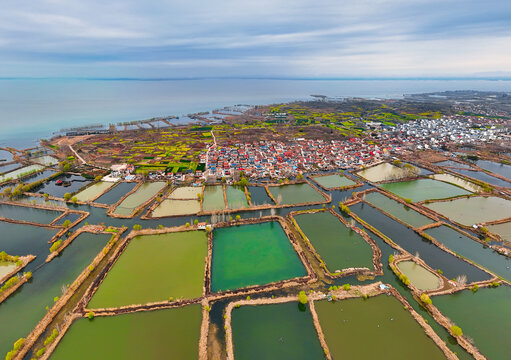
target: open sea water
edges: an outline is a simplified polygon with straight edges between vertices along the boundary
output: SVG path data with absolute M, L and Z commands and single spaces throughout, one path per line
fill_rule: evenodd
M 76 79 L 0 79 L 0 146 L 28 147 L 36 144 L 40 138 L 51 137 L 54 132 L 64 128 L 96 124 L 106 124 L 145 119 L 161 116 L 178 115 L 210 110 L 238 104 L 256 105 L 287 102 L 297 100 L 311 99 L 310 95 L 317 94 L 333 97 L 398 98 L 405 94 L 455 90 L 511 91 L 511 81 L 469 80 L 288 80 L 246 79 L 168 80 L 98 80 Z

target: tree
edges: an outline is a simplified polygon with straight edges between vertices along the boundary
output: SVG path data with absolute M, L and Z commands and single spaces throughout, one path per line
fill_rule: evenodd
M 195 219 L 194 221 L 194 225 L 198 225 L 198 221 L 199 223 L 198 219 Z
M 240 215 L 236 215 L 236 219 L 238 222 L 241 218 L 241 216 Z
M 463 335 L 462 329 L 459 327 L 455 325 L 452 325 L 450 329 L 453 335 L 457 337 L 458 337 Z
M 95 316 L 93 312 L 91 310 L 87 315 L 88 319 L 90 320 L 94 319 L 94 315 Z
M 299 294 L 298 298 L 300 303 L 302 304 L 306 304 L 308 301 L 307 295 L 306 295 L 305 291 L 300 291 Z
M 432 302 L 430 298 L 427 294 L 423 293 L 420 297 L 420 299 L 423 303 L 427 305 L 432 304 Z
M 72 194 L 70 193 L 65 193 L 64 196 L 64 200 L 68 201 L 69 200 L 71 199 Z
M 138 224 L 135 224 L 133 227 L 134 230 L 141 230 L 142 228 L 142 226 Z
M 70 170 L 70 165 L 69 163 L 65 163 L 62 167 L 62 170 L 66 172 Z
M 64 221 L 63 226 L 64 227 L 69 227 L 71 225 L 71 221 L 68 219 Z
M 76 204 L 78 200 L 76 196 L 73 196 L 71 200 L 73 204 Z
M 351 287 L 349 283 L 343 285 L 343 289 L 346 291 L 350 290 Z
M 101 175 L 97 175 L 94 179 L 95 182 L 98 182 L 102 180 L 103 176 Z
M 189 227 L 190 225 L 190 223 L 188 222 L 186 222 L 185 227 Z

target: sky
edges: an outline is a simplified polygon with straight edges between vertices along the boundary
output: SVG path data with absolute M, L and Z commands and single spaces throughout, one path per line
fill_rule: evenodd
M 2 0 L 0 15 L 0 77 L 153 78 L 245 77 L 250 78 L 378 78 L 511 77 L 511 1 L 437 0 L 220 0 L 37 0 Z

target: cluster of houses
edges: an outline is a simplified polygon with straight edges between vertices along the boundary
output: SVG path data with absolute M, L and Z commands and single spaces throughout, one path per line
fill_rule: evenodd
M 217 147 L 210 149 L 207 155 L 207 168 L 204 176 L 212 176 L 217 178 L 230 177 L 236 172 L 242 171 L 248 178 L 285 178 L 303 172 L 318 170 L 331 170 L 341 168 L 348 168 L 360 165 L 367 165 L 379 160 L 388 153 L 387 149 L 382 149 L 378 145 L 368 143 L 357 138 L 346 140 L 333 140 L 329 141 L 298 138 L 288 142 L 272 141 L 258 141 L 252 143 L 236 144 L 231 147 Z

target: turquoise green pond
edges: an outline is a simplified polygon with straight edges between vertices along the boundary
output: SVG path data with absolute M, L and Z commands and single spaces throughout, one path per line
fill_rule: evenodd
M 15 263 L 6 261 L 0 261 L 0 279 L 1 279 L 5 276 L 13 271 L 17 267 Z M 1 281 L 0 283 L 1 285 Z
M 338 218 L 328 211 L 321 211 L 323 212 L 300 214 L 295 216 L 296 221 L 313 246 L 325 263 L 330 272 L 355 267 L 366 267 L 372 270 L 373 266 L 372 260 L 373 256 L 373 252 L 370 246 L 359 234 L 345 226 Z
M 78 200 L 78 201 L 82 201 L 85 202 L 93 200 L 108 189 L 110 189 L 116 183 L 110 182 L 105 182 L 101 181 L 99 182 L 94 184 L 81 191 L 77 194 L 75 195 Z
M 313 322 L 309 307 L 305 306 L 301 311 L 296 301 L 288 303 L 254 306 L 243 306 L 232 310 L 232 325 L 234 353 L 236 359 L 256 360 L 265 359 L 324 359 L 323 352 Z
M 308 275 L 299 257 L 296 253 L 280 224 L 274 221 L 261 223 L 221 228 L 215 229 L 213 234 L 212 277 L 211 288 L 213 292 L 232 290 L 254 285 L 260 285 Z
M 510 304 L 511 294 L 511 287 L 502 285 L 497 288 L 481 288 L 475 293 L 469 290 L 465 290 L 452 295 L 436 296 L 432 298 L 433 303 L 441 312 L 452 320 L 457 326 L 461 327 L 463 334 L 473 339 L 475 345 L 480 351 L 485 356 L 489 359 L 509 359 L 510 349 L 509 335 L 511 334 L 511 308 Z
M 402 304 L 392 296 L 379 295 L 365 300 L 360 298 L 329 302 L 325 300 L 315 302 L 315 308 L 331 354 L 334 359 L 387 359 L 391 360 L 400 359 L 429 360 L 434 359 L 446 359 L 443 353 L 436 345 L 424 332 L 422 328 L 408 312 L 404 309 Z
M 139 187 L 136 191 L 124 199 L 115 209 L 114 214 L 123 215 L 131 215 L 136 208 L 144 203 L 153 197 L 166 186 L 166 182 L 146 182 Z
M 225 203 L 223 191 L 223 187 L 220 185 L 216 186 L 206 186 L 204 192 L 204 196 L 202 206 L 202 210 L 205 212 L 210 211 L 221 210 L 225 209 Z
M 178 308 L 127 314 L 110 317 L 97 317 L 92 320 L 82 318 L 75 321 L 71 326 L 51 356 L 51 360 L 66 359 L 129 359 L 198 359 L 198 345 L 200 337 L 201 315 L 201 306 L 197 304 Z
M 105 308 L 167 300 L 171 297 L 178 298 L 196 298 L 202 296 L 204 279 L 205 261 L 207 254 L 207 239 L 204 231 L 187 231 L 181 232 L 152 235 L 144 235 L 133 238 L 105 278 L 89 304 L 88 308 Z
M 176 216 L 196 214 L 200 211 L 200 202 L 197 200 L 183 200 L 165 199 L 155 208 L 152 214 L 153 217 Z
M 507 241 L 511 241 L 511 220 L 510 222 L 502 223 L 501 224 L 489 225 L 486 226 L 490 232 L 499 235 L 502 239 Z
M 458 187 L 444 182 L 431 179 L 421 179 L 417 180 L 381 184 L 380 187 L 405 199 L 410 199 L 414 202 L 418 202 L 430 199 L 440 199 L 463 195 L 468 195 L 472 193 L 470 192 Z
M 400 203 L 397 201 L 386 196 L 379 192 L 371 192 L 363 196 L 364 200 L 383 210 L 398 219 L 408 224 L 413 227 L 419 227 L 433 223 L 434 221 L 418 212 L 405 205 Z
M 338 174 L 332 174 L 334 175 L 330 175 L 313 177 L 313 180 L 320 185 L 327 189 L 343 187 L 355 185 L 356 183 L 350 179 L 345 176 Z
M 227 188 L 226 186 L 226 195 L 228 207 L 230 209 L 237 209 L 244 208 L 248 207 L 248 201 L 243 188 L 239 187 L 228 186 Z
M 440 285 L 440 281 L 438 277 L 425 268 L 418 264 L 413 261 L 402 261 L 398 263 L 397 267 L 403 274 L 407 276 L 412 284 L 417 288 L 424 291 L 437 289 Z
M 509 200 L 497 197 L 471 197 L 467 198 L 455 199 L 451 201 L 423 204 L 432 210 L 441 214 L 447 217 L 451 220 L 464 225 L 470 226 L 474 224 L 498 220 L 511 217 L 511 201 Z
M 276 186 L 269 186 L 269 190 L 279 205 L 286 205 L 303 203 L 314 202 L 321 202 L 325 201 L 324 197 L 309 184 L 307 183 L 303 183 L 299 184 Z M 279 199 L 281 200 L 279 203 Z

